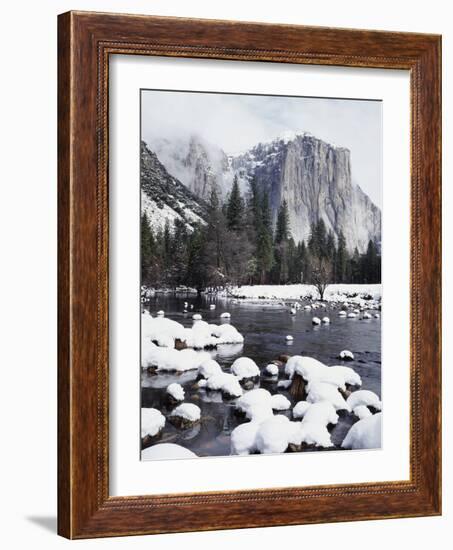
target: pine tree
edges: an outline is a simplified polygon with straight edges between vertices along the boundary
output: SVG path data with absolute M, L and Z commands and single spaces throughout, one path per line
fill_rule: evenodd
M 275 237 L 275 254 L 274 281 L 278 284 L 286 284 L 288 281 L 289 270 L 288 259 L 288 250 L 290 233 L 289 230 L 289 215 L 286 200 L 284 200 L 281 205 L 278 212 Z
M 147 285 L 152 283 L 152 275 L 151 270 L 153 266 L 154 260 L 155 244 L 153 235 L 146 212 L 143 212 L 141 219 L 141 279 L 143 284 Z
M 289 236 L 289 217 L 288 208 L 286 200 L 283 200 L 278 212 L 275 237 L 275 242 L 278 244 L 288 240 Z
M 271 214 L 268 197 L 265 192 L 262 197 L 257 224 L 257 244 L 256 248 L 257 266 L 259 281 L 262 284 L 267 283 L 266 278 L 272 267 L 274 259 L 273 242 L 273 236 Z
M 346 247 L 346 243 L 345 236 L 341 230 L 338 236 L 338 244 L 336 253 L 335 270 L 335 282 L 339 283 L 343 283 L 347 282 L 347 265 L 349 260 L 347 251 Z
M 243 217 L 244 213 L 244 205 L 243 200 L 240 193 L 237 176 L 235 175 L 232 189 L 226 208 L 226 213 L 227 223 L 228 229 L 233 230 L 239 230 L 243 227 L 244 223 Z

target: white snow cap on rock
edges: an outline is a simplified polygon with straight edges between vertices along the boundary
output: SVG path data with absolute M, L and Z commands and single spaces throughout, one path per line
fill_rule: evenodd
M 331 384 L 320 382 L 314 382 L 309 384 L 308 390 L 307 401 L 311 403 L 316 403 L 322 401 L 327 401 L 333 405 L 336 410 L 344 410 L 351 411 L 351 407 L 345 400 L 338 390 Z
M 315 325 L 320 325 L 321 323 L 321 319 L 318 317 L 313 317 L 312 320 L 312 324 Z
M 257 430 L 259 429 L 260 423 L 258 422 L 245 422 L 247 423 L 241 424 L 234 429 L 231 434 L 231 454 L 236 455 L 247 455 L 257 451 L 255 444 Z
M 287 335 L 286 337 L 286 341 L 289 342 L 293 341 L 293 336 L 291 335 Z
M 381 432 L 382 428 L 381 424 L 382 418 L 382 413 L 378 413 L 358 421 L 350 429 L 342 443 L 342 447 L 346 449 L 377 449 L 381 447 Z
M 177 401 L 183 401 L 185 393 L 183 388 L 180 384 L 176 383 L 172 383 L 166 388 L 166 392 Z
M 199 368 L 199 374 L 205 378 L 208 378 L 214 375 L 222 372 L 222 370 L 218 362 L 213 359 L 210 359 L 204 362 L 203 362 Z
M 373 392 L 369 390 L 359 390 L 351 393 L 347 400 L 347 402 L 351 409 L 355 409 L 357 407 L 361 405 L 370 406 L 378 410 L 382 410 L 382 403 L 377 395 Z
M 322 425 L 325 427 L 329 425 L 333 425 L 337 424 L 338 420 L 338 416 L 333 405 L 327 401 L 323 401 L 310 404 L 303 416 L 303 423 L 314 423 Z
M 179 417 L 189 421 L 194 422 L 200 420 L 201 414 L 201 410 L 197 405 L 190 403 L 184 403 L 177 406 L 170 414 L 170 416 L 175 417 Z
M 330 324 L 330 318 L 326 316 L 322 318 L 322 323 L 326 324 Z
M 157 312 L 157 316 L 162 317 L 166 314 L 165 313 L 163 310 L 161 310 Z
M 232 373 L 237 376 L 239 380 L 246 378 L 252 378 L 256 377 L 260 375 L 260 371 L 258 367 L 255 362 L 251 359 L 246 357 L 240 357 L 235 360 L 232 365 L 231 368 Z
M 195 320 L 202 320 L 202 315 L 198 313 L 194 313 L 196 314 L 193 314 L 192 319 Z
M 225 373 L 221 371 L 221 372 L 214 374 L 208 378 L 206 388 L 212 390 L 217 391 L 221 391 L 233 397 L 238 397 L 242 396 L 243 392 L 238 379 L 235 375 L 229 373 Z
M 220 318 L 224 319 L 228 319 L 231 318 L 231 314 L 228 312 L 223 312 L 220 316 Z
M 192 349 L 187 349 L 179 350 L 162 347 L 157 346 L 150 341 L 142 341 L 142 368 L 153 367 L 157 367 L 157 370 L 166 371 L 172 371 L 183 372 L 189 370 L 194 370 L 198 368 L 211 357 L 208 352 L 198 352 Z
M 359 405 L 353 409 L 353 413 L 361 420 L 372 415 L 372 414 L 366 405 Z
M 148 436 L 152 437 L 158 434 L 160 430 L 162 430 L 165 425 L 165 418 L 159 410 L 152 408 L 141 408 L 141 438 Z
M 341 317 L 345 317 L 347 316 L 347 312 L 343 310 L 339 311 L 338 315 Z
M 294 407 L 292 411 L 293 417 L 295 419 L 302 419 L 311 405 L 312 404 L 305 401 L 299 401 Z
M 176 444 L 170 443 L 163 443 L 161 444 L 153 445 L 141 451 L 141 460 L 176 459 L 196 458 L 198 456 L 188 449 Z
M 330 384 L 344 390 L 346 384 L 353 385 L 361 385 L 361 377 L 351 368 L 343 366 L 337 366 L 329 367 L 314 358 L 296 355 L 291 357 L 287 362 L 285 366 L 285 373 L 291 380 L 295 373 L 300 375 L 304 380 L 310 384 L 316 382 L 320 382 Z
M 273 410 L 277 410 L 279 411 L 286 410 L 290 409 L 291 405 L 290 401 L 283 395 L 281 394 L 274 394 L 276 395 L 272 395 L 270 401 L 270 405 Z
M 238 344 L 244 342 L 244 338 L 233 325 L 229 324 L 223 324 L 219 326 L 211 325 L 211 334 L 217 338 L 216 344 Z
M 279 369 L 277 365 L 273 363 L 269 363 L 265 368 L 266 374 L 270 376 L 278 376 L 279 372 Z
M 241 397 L 237 400 L 236 404 L 236 408 L 240 411 L 244 413 L 250 420 L 252 416 L 252 409 L 257 406 L 264 405 L 268 405 L 271 409 L 270 403 L 271 399 L 271 395 L 269 391 L 263 388 L 258 388 L 247 392 Z
M 260 424 L 256 434 L 255 444 L 257 451 L 264 454 L 271 453 L 282 453 L 287 449 L 289 441 L 293 436 L 295 429 L 294 423 L 290 422 L 288 418 L 282 415 L 277 415 L 269 418 Z
M 354 356 L 352 352 L 348 350 L 344 350 L 340 352 L 339 357 L 340 359 L 345 360 L 353 360 L 354 358 Z

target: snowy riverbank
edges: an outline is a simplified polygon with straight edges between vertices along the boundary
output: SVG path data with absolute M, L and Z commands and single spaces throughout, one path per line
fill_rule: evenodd
M 250 299 L 255 300 L 259 299 L 266 300 L 319 300 L 319 294 L 315 286 L 307 284 L 294 284 L 290 285 L 244 285 L 235 287 L 231 287 L 219 293 L 233 298 L 246 300 Z M 381 298 L 382 284 L 332 284 L 327 286 L 325 293 L 325 300 L 329 302 L 340 302 L 349 301 L 354 298 L 379 300 Z

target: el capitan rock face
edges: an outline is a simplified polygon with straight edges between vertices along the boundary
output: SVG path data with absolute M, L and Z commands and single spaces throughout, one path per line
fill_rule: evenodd
M 244 155 L 235 158 L 232 163 L 233 167 L 248 174 L 254 174 L 258 184 L 269 195 L 274 223 L 282 200 L 287 201 L 292 236 L 296 241 L 307 240 L 310 234 L 310 225 L 322 217 L 328 230 L 332 230 L 336 237 L 342 231 L 351 250 L 357 247 L 360 252 L 365 252 L 369 239 L 381 240 L 381 213 L 368 196 L 356 185 L 352 184 L 351 173 L 350 153 L 348 149 L 333 146 L 308 134 L 302 134 L 290 139 L 277 139 L 270 143 L 257 145 Z
M 381 237 L 381 211 L 362 190 L 359 186 L 352 183 L 350 153 L 348 149 L 334 146 L 306 133 L 286 135 L 267 143 L 259 143 L 245 153 L 229 157 L 218 147 L 209 144 L 193 135 L 187 140 L 170 141 L 160 140 L 152 147 L 167 171 L 181 182 L 199 199 L 206 200 L 214 186 L 224 200 L 230 191 L 236 174 L 243 195 L 248 191 L 250 179 L 255 175 L 258 187 L 268 194 L 274 223 L 281 203 L 285 199 L 288 205 L 291 233 L 296 242 L 309 239 L 311 223 L 322 217 L 328 230 L 332 230 L 336 237 L 343 230 L 347 245 L 352 252 L 356 246 L 360 253 L 365 252 L 369 240 L 373 239 L 380 243 Z

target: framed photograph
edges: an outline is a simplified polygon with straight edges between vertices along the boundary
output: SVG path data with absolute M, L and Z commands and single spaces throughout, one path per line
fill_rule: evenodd
M 68 538 L 80 538 L 433 515 L 441 514 L 441 316 L 440 37 L 432 35 L 79 12 L 59 15 L 59 520 L 59 533 Z

